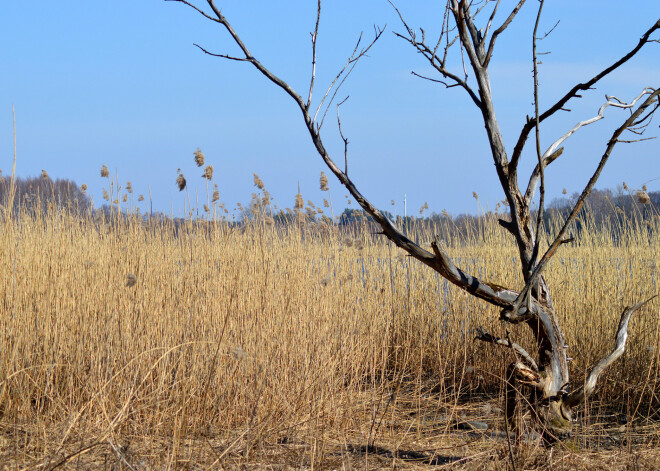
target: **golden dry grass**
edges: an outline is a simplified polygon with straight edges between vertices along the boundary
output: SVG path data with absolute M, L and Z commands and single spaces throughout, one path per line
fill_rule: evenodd
M 0 248 L 0 461 L 7 469 L 265 469 L 353 469 L 405 468 L 504 469 L 509 459 L 501 416 L 501 380 L 511 353 L 472 340 L 477 325 L 503 336 L 497 310 L 451 286 L 430 270 L 408 258 L 365 225 L 348 234 L 326 226 L 280 226 L 261 219 L 242 227 L 189 221 L 175 231 L 171 225 L 145 224 L 137 218 L 105 223 L 54 212 L 16 217 L 4 226 Z M 619 314 L 625 306 L 658 293 L 659 224 L 657 217 L 650 225 L 633 221 L 615 244 L 608 228 L 595 228 L 586 221 L 578 244 L 563 246 L 546 273 L 568 343 L 574 382 L 612 346 Z M 659 304 L 656 300 L 634 315 L 627 353 L 602 380 L 597 395 L 580 418 L 575 439 L 549 452 L 532 439 L 516 447 L 518 469 L 649 469 L 660 467 L 657 444 L 658 332 Z M 453 258 L 461 268 L 493 283 L 521 288 L 516 248 L 492 219 L 461 240 L 447 233 L 441 234 Z M 435 229 L 419 226 L 410 230 L 421 243 L 430 241 Z M 523 326 L 511 331 L 515 341 L 530 343 Z M 486 432 L 466 430 L 474 419 L 490 425 Z

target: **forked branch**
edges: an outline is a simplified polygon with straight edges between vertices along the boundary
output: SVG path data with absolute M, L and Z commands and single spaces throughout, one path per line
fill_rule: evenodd
M 391 0 L 388 0 L 396 12 L 403 26 L 406 30 L 407 36 L 394 32 L 395 35 L 411 44 L 414 48 L 426 58 L 430 65 L 440 73 L 448 81 L 430 78 L 413 72 L 413 75 L 429 80 L 441 83 L 448 88 L 459 86 L 465 90 L 477 107 L 481 109 L 482 105 L 479 97 L 467 82 L 467 77 L 462 78 L 448 69 L 446 64 L 448 51 L 455 42 L 458 37 L 451 41 L 448 41 L 442 57 L 437 54 L 439 46 L 443 37 L 447 32 L 446 21 L 443 21 L 443 30 L 436 44 L 433 48 L 429 47 L 426 43 L 425 31 L 421 29 L 422 37 L 421 41 L 418 40 L 414 30 L 408 25 L 401 12 Z
M 570 137 L 581 128 L 596 122 L 604 118 L 604 110 L 610 106 L 626 109 L 634 107 L 637 102 L 645 95 L 653 92 L 653 88 L 645 88 L 638 96 L 629 103 L 624 103 L 616 97 L 610 96 L 606 96 L 607 101 L 600 107 L 596 116 L 582 121 L 578 123 L 562 136 L 549 146 L 547 150 L 543 153 L 542 161 L 545 168 L 563 153 L 563 148 L 559 147 Z M 530 177 L 525 196 L 527 203 L 530 204 L 539 181 L 540 171 L 538 163 Z
M 588 90 L 604 77 L 618 68 L 638 53 L 644 45 L 650 42 L 655 42 L 650 37 L 656 30 L 660 29 L 660 19 L 658 19 L 642 36 L 636 46 L 625 55 L 608 67 L 587 81 L 576 85 L 554 104 L 539 116 L 539 122 L 542 122 L 549 117 L 553 115 L 558 111 L 564 108 L 567 102 L 578 95 L 580 91 Z M 536 125 L 536 121 L 532 120 L 528 120 L 522 129 L 513 151 L 509 165 L 509 174 L 513 176 L 516 174 L 518 163 L 529 134 Z
M 484 330 L 482 326 L 476 329 L 476 335 L 475 339 L 494 344 L 503 346 L 512 349 L 515 353 L 519 355 L 527 362 L 528 366 L 532 368 L 534 372 L 539 373 L 539 368 L 535 360 L 531 356 L 523 347 L 507 338 L 505 339 L 496 337 Z
M 595 365 L 589 374 L 583 386 L 569 395 L 564 404 L 569 409 L 576 406 L 592 395 L 595 389 L 598 379 L 605 369 L 618 359 L 624 353 L 628 334 L 628 325 L 631 317 L 634 312 L 655 298 L 657 294 L 650 298 L 625 309 L 621 316 L 616 336 L 615 348 Z
M 554 240 L 536 266 L 527 281 L 518 298 L 514 304 L 511 312 L 507 312 L 505 316 L 510 322 L 515 320 L 520 315 L 518 311 L 549 261 L 555 253 L 557 249 L 563 242 L 566 232 L 577 216 L 585 201 L 591 192 L 621 135 L 630 127 L 634 125 L 639 120 L 640 116 L 645 115 L 647 109 L 657 103 L 660 92 L 660 88 L 653 91 L 647 98 L 613 134 L 599 163 L 595 171 L 576 202 L 572 210 Z M 641 95 L 636 100 L 636 101 L 649 92 L 647 90 L 654 90 L 649 88 Z
M 493 35 L 489 43 L 487 52 L 482 66 L 487 67 L 492 57 L 496 40 L 499 35 L 509 26 L 524 4 L 526 0 L 520 0 L 519 2 L 509 15 L 502 25 L 493 32 Z M 494 10 L 491 18 L 488 24 L 488 28 L 490 28 L 491 22 L 494 16 L 498 6 L 499 1 Z

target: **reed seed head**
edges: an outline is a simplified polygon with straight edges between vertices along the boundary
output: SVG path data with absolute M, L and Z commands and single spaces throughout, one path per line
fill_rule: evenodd
M 140 202 L 144 201 L 144 197 L 141 193 L 138 197 L 138 202 Z
M 212 198 L 212 202 L 214 202 L 214 203 L 219 200 L 219 191 L 217 187 L 217 185 L 213 192 Z
M 647 191 L 648 191 L 647 187 L 645 184 L 642 186 L 642 190 L 646 192 Z
M 647 192 L 643 190 L 638 190 L 636 193 L 637 200 L 642 204 L 647 204 L 651 203 L 651 200 Z
M 126 191 L 130 194 L 134 193 L 133 192 L 132 185 L 130 181 L 129 180 L 126 184 Z
M 328 184 L 328 179 L 324 172 L 322 171 L 320 175 L 320 190 L 323 191 L 329 191 Z
M 207 204 L 204 204 L 203 207 L 204 211 L 208 213 L 210 210 Z
M 122 201 L 125 202 L 127 202 L 128 198 L 128 194 L 124 194 Z
M 625 191 L 629 191 L 629 188 L 625 181 L 623 181 L 623 187 Z
M 324 199 L 323 202 L 323 206 L 327 208 L 331 207 L 330 206 L 330 205 L 327 199 Z
M 258 189 L 263 190 L 264 190 L 265 186 L 263 182 L 260 178 L 255 172 L 253 175 L 253 180 L 254 184 Z
M 206 166 L 203 175 L 202 173 L 202 177 L 207 179 L 207 180 L 211 181 L 213 177 L 213 173 L 214 169 L 212 165 L 207 165 L 209 166 Z
M 199 168 L 203 166 L 205 161 L 205 157 L 202 151 L 198 148 L 197 149 L 194 153 L 194 160 L 196 164 Z
M 181 173 L 177 176 L 176 183 L 179 189 L 179 191 L 183 191 L 186 187 L 186 180 L 184 176 Z
M 304 201 L 302 195 L 299 193 L 297 193 L 295 197 L 295 200 L 294 209 L 298 209 L 298 210 L 302 209 L 304 205 Z
M 478 200 L 479 198 L 478 194 L 474 191 L 473 190 L 472 194 L 475 200 Z
M 100 173 L 101 175 L 101 177 L 109 178 L 109 171 L 106 165 L 102 165 Z
M 105 201 L 109 201 L 110 199 L 108 192 L 107 193 L 106 189 L 104 189 L 102 190 L 103 198 Z
M 88 188 L 86 184 L 83 183 L 80 188 L 83 193 L 85 193 Z

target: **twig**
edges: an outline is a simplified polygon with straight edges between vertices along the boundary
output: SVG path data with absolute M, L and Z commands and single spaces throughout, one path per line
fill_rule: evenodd
M 347 157 L 349 140 L 344 136 L 342 129 L 339 112 L 339 107 L 348 100 L 348 96 L 335 106 L 337 106 L 337 115 L 338 127 L 341 139 L 344 143 L 344 153 L 345 167 L 344 174 L 348 176 L 348 161 Z
M 315 27 L 314 31 L 311 35 L 312 39 L 312 69 L 309 90 L 308 99 L 306 105 L 306 109 L 310 108 L 312 97 L 316 72 L 316 43 L 318 32 L 320 20 L 321 12 L 321 0 L 318 0 L 317 5 L 317 15 Z
M 528 352 L 523 347 L 507 338 L 507 339 L 498 338 L 485 331 L 483 327 L 479 326 L 475 331 L 476 335 L 475 339 L 494 344 L 504 346 L 511 349 L 522 357 L 537 374 L 539 371 L 538 365 Z

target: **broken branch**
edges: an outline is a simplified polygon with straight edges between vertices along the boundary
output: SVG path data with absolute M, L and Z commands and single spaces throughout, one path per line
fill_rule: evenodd
M 624 353 L 628 334 L 627 330 L 630 319 L 634 312 L 655 298 L 657 294 L 650 298 L 631 307 L 626 308 L 621 315 L 616 336 L 615 348 L 595 365 L 589 374 L 583 386 L 570 394 L 565 402 L 565 407 L 570 408 L 574 407 L 592 395 L 595 389 L 598 379 L 602 372 L 621 356 Z

